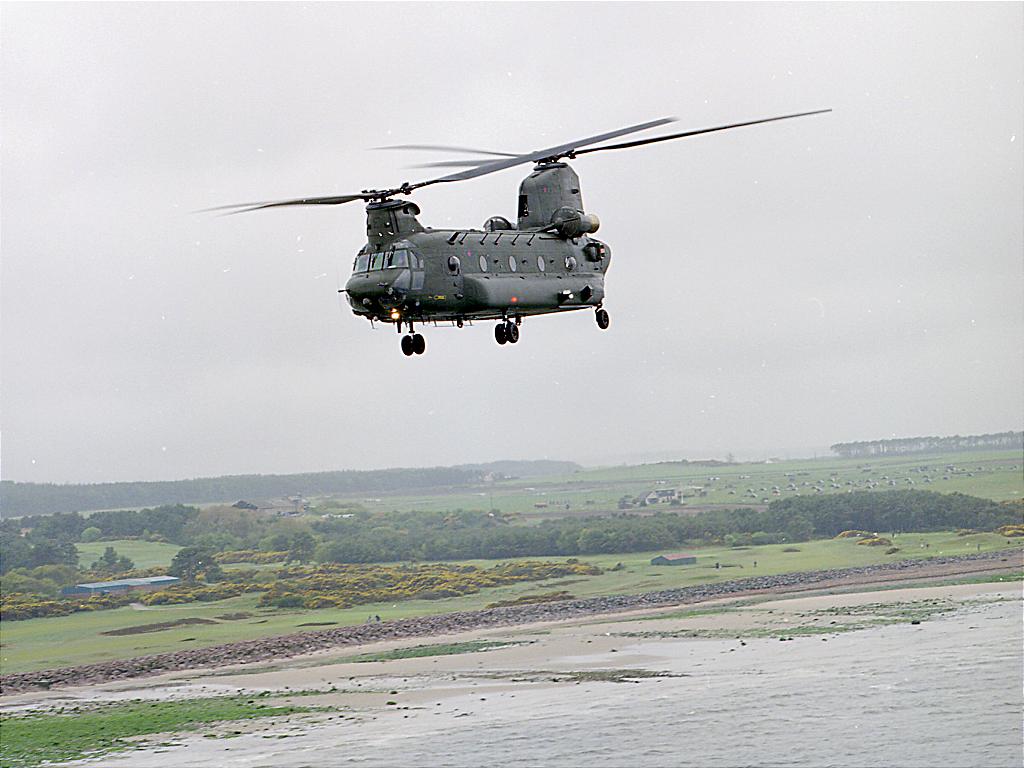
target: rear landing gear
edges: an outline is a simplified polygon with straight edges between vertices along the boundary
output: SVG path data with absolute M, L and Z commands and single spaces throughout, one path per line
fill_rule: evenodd
M 610 322 L 609 313 L 604 308 L 599 308 L 596 312 L 595 317 L 598 327 L 603 330 L 608 329 Z
M 495 325 L 495 339 L 500 346 L 506 343 L 516 344 L 520 337 L 520 332 L 517 323 L 512 321 L 505 321 Z
M 424 354 L 426 346 L 424 336 L 418 334 L 409 334 L 402 337 L 401 342 L 401 347 L 402 351 L 406 356 L 419 355 Z

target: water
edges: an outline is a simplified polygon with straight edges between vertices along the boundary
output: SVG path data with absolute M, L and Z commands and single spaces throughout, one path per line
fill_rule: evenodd
M 475 694 L 437 699 L 423 710 L 385 712 L 372 721 L 331 723 L 278 742 L 254 736 L 215 742 L 191 739 L 179 750 L 106 759 L 103 764 L 142 766 L 210 762 L 225 766 L 466 766 L 722 766 L 899 767 L 1002 766 L 1018 768 L 1022 765 L 1022 656 L 1021 603 L 1012 600 L 978 607 L 916 626 L 902 624 L 829 637 L 804 637 L 785 642 L 774 640 L 721 641 L 699 640 L 646 641 L 621 648 L 619 658 L 642 652 L 645 668 L 685 673 L 687 677 L 648 679 L 635 683 L 593 683 L 550 685 L 483 684 Z M 558 664 L 561 669 L 597 659 L 578 658 Z M 599 659 L 614 667 L 616 655 Z

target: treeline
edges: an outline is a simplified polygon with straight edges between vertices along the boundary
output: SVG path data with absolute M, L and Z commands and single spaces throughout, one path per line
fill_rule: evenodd
M 511 525 L 502 518 L 476 513 L 449 515 L 425 513 L 398 513 L 376 516 L 370 521 L 325 519 L 312 525 L 321 542 L 314 555 L 318 561 L 360 563 L 397 560 L 434 560 L 544 556 L 564 556 L 661 550 L 717 540 L 729 544 L 760 544 L 803 541 L 814 538 L 829 538 L 849 529 L 892 532 L 929 531 L 962 528 L 992 530 L 1001 525 L 1020 521 L 1024 508 L 1021 503 L 1001 503 L 964 495 L 908 490 L 789 498 L 773 501 L 765 511 L 746 509 L 711 511 L 695 515 L 660 513 L 648 517 L 625 514 L 601 518 L 566 518 L 546 521 L 534 526 Z
M 574 462 L 542 461 L 502 461 L 483 464 L 446 467 L 324 472 L 283 475 L 243 475 L 173 481 L 87 484 L 43 484 L 0 481 L 0 516 L 7 517 L 105 509 L 178 504 L 191 504 L 236 501 L 242 499 L 265 499 L 293 495 L 366 494 L 473 486 L 493 477 L 526 477 L 573 473 L 581 468 Z
M 1024 450 L 1024 432 L 1009 432 L 968 436 L 939 437 L 935 436 L 889 439 L 841 443 L 834 444 L 829 448 L 835 453 L 846 458 L 897 455 L 932 452 L 954 452 L 978 450 Z
M 562 518 L 531 525 L 518 524 L 510 516 L 479 511 L 354 513 L 349 517 L 282 518 L 229 507 L 199 509 L 181 505 L 139 510 L 96 513 L 88 517 L 72 513 L 0 522 L 0 572 L 54 564 L 76 565 L 74 541 L 134 538 L 165 541 L 214 553 L 241 550 L 282 553 L 291 560 L 347 563 L 517 558 L 663 550 L 707 542 L 762 544 L 832 537 L 845 530 L 888 532 L 930 531 L 968 528 L 991 531 L 1002 525 L 1019 523 L 1024 515 L 1024 502 L 997 502 L 956 493 L 946 494 L 916 490 L 799 496 L 775 500 L 765 510 L 743 509 L 710 511 L 690 516 L 663 512 L 645 516 L 623 513 L 610 517 Z M 23 537 L 18 526 L 31 522 L 35 526 Z

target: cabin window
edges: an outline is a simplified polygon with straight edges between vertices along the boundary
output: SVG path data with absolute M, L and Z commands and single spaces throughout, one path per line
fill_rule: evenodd
M 387 255 L 386 268 L 401 268 L 409 266 L 408 252 L 404 250 L 398 250 Z
M 528 196 L 524 194 L 519 195 L 518 216 L 520 218 L 525 218 L 529 216 Z
M 369 255 L 364 253 L 358 255 L 355 261 L 354 267 L 354 271 L 359 272 L 363 272 L 367 271 L 369 263 Z
M 512 272 L 517 272 L 517 264 L 516 260 L 514 256 L 509 256 L 508 262 L 509 268 Z
M 479 255 L 479 267 L 481 272 L 488 272 L 488 263 L 486 255 Z
M 543 256 L 537 256 L 537 266 L 539 271 L 543 273 L 546 269 L 546 264 Z
M 576 268 L 577 264 L 577 260 L 572 256 L 568 256 L 565 260 L 565 266 L 567 271 L 572 271 Z
M 448 258 L 447 264 L 449 272 L 453 275 L 459 274 L 461 264 L 459 258 L 453 255 Z
M 385 254 L 380 252 L 371 254 L 370 265 L 369 269 L 375 271 L 383 268 Z

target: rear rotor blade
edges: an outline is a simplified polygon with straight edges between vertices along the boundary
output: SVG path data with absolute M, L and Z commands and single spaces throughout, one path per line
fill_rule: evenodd
M 413 187 L 420 187 L 435 183 L 466 180 L 522 164 L 550 158 L 556 158 L 574 154 L 577 148 L 662 125 L 676 120 L 676 118 L 663 118 L 599 135 L 536 151 L 530 153 L 492 162 L 457 173 L 413 185 Z
M 228 215 L 270 208 L 278 207 L 312 205 L 337 205 L 360 200 L 371 199 L 367 194 L 300 198 L 280 201 L 258 202 L 220 206 L 201 210 L 200 212 L 226 211 Z
M 670 140 L 753 125 L 831 112 L 831 108 L 808 112 L 774 117 L 690 131 L 611 145 L 580 150 L 574 154 L 579 155 L 602 151 L 629 148 L 647 144 Z
M 394 145 L 371 148 L 375 150 L 416 150 L 439 151 L 457 152 L 488 155 L 503 157 L 517 157 L 515 153 L 500 152 L 478 149 L 445 145 L 415 144 L 406 144 L 404 145 Z
M 417 164 L 407 167 L 416 168 L 460 167 L 476 167 L 490 163 L 495 161 L 492 159 L 476 158 L 478 159 L 455 160 L 441 161 Z

